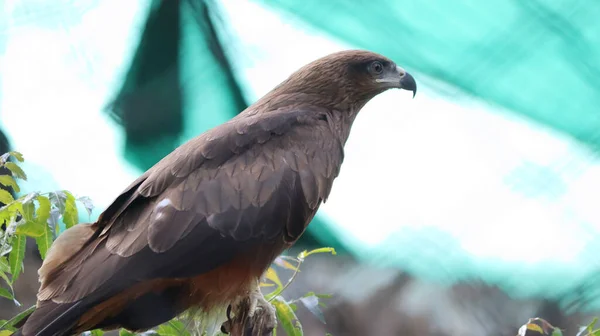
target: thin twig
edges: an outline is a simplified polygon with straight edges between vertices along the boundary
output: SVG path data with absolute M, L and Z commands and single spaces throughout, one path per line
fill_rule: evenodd
M 300 271 L 300 267 L 304 260 L 304 259 L 297 258 L 295 259 L 298 263 L 294 272 L 283 287 L 277 289 L 269 295 L 272 297 L 267 301 L 270 302 L 276 297 L 281 294 L 284 290 L 288 288 L 291 283 L 292 283 L 299 272 Z

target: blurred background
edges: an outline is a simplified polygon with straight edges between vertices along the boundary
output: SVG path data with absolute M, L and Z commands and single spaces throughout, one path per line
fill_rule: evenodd
M 123 188 L 178 145 L 240 112 L 302 65 L 332 52 L 356 47 L 385 54 L 414 75 L 420 88 L 415 100 L 408 91 L 389 91 L 375 98 L 360 113 L 347 144 L 345 163 L 331 196 L 296 249 L 326 246 L 336 247 L 338 256 L 311 256 L 286 296 L 299 296 L 309 291 L 332 294 L 325 310 L 326 326 L 303 308 L 299 308 L 306 335 L 464 335 L 514 335 L 529 317 L 540 316 L 559 327 L 572 329 L 600 311 L 600 2 L 593 0 L 490 0 L 486 1 L 322 0 L 0 0 L 0 152 L 14 149 L 23 153 L 29 179 L 20 193 L 65 189 L 92 199 L 96 207 L 90 218 L 82 208 L 80 221 L 93 221 Z M 15 286 L 22 308 L 6 300 L 0 300 L 0 319 L 7 318 L 34 303 L 40 259 L 33 244 L 29 244 L 25 273 Z

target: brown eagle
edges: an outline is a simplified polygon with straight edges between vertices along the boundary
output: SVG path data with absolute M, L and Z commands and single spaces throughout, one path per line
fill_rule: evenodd
M 328 55 L 301 68 L 263 97 L 231 120 L 207 131 L 177 148 L 128 186 L 100 216 L 95 223 L 77 225 L 67 230 L 56 239 L 39 271 L 40 286 L 36 310 L 15 335 L 36 336 L 71 335 L 98 328 L 106 329 L 125 328 L 132 331 L 143 331 L 170 320 L 191 307 L 204 312 L 232 310 L 238 320 L 243 317 L 242 329 L 249 330 L 258 324 L 268 332 L 275 326 L 274 308 L 263 298 L 259 288 L 259 279 L 277 256 L 292 245 L 302 234 L 322 203 L 327 199 L 344 157 L 344 147 L 357 114 L 370 99 L 393 87 L 417 92 L 414 78 L 388 58 L 370 51 L 350 50 Z M 228 332 L 239 336 L 245 332 L 234 328 Z

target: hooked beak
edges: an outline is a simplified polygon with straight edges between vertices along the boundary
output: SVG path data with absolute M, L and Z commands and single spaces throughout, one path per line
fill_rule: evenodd
M 413 98 L 415 97 L 417 90 L 417 85 L 415 80 L 413 76 L 400 67 L 396 67 L 395 70 L 390 71 L 382 78 L 375 80 L 387 88 L 397 88 L 407 90 L 413 92 Z
M 413 98 L 415 97 L 417 90 L 417 85 L 415 80 L 412 75 L 411 76 L 408 72 L 404 72 L 404 73 L 400 78 L 400 88 L 406 90 L 412 91 L 413 93 Z

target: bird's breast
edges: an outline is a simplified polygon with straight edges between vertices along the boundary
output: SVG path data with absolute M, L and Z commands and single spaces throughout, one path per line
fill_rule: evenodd
M 239 254 L 229 262 L 206 273 L 187 279 L 186 284 L 189 288 L 189 296 L 183 299 L 183 303 L 188 307 L 198 307 L 204 310 L 217 306 L 221 306 L 235 301 L 238 297 L 247 295 L 255 281 L 261 277 L 275 259 L 287 246 L 282 239 L 278 239 L 276 242 L 267 244 L 264 243 L 249 250 Z

